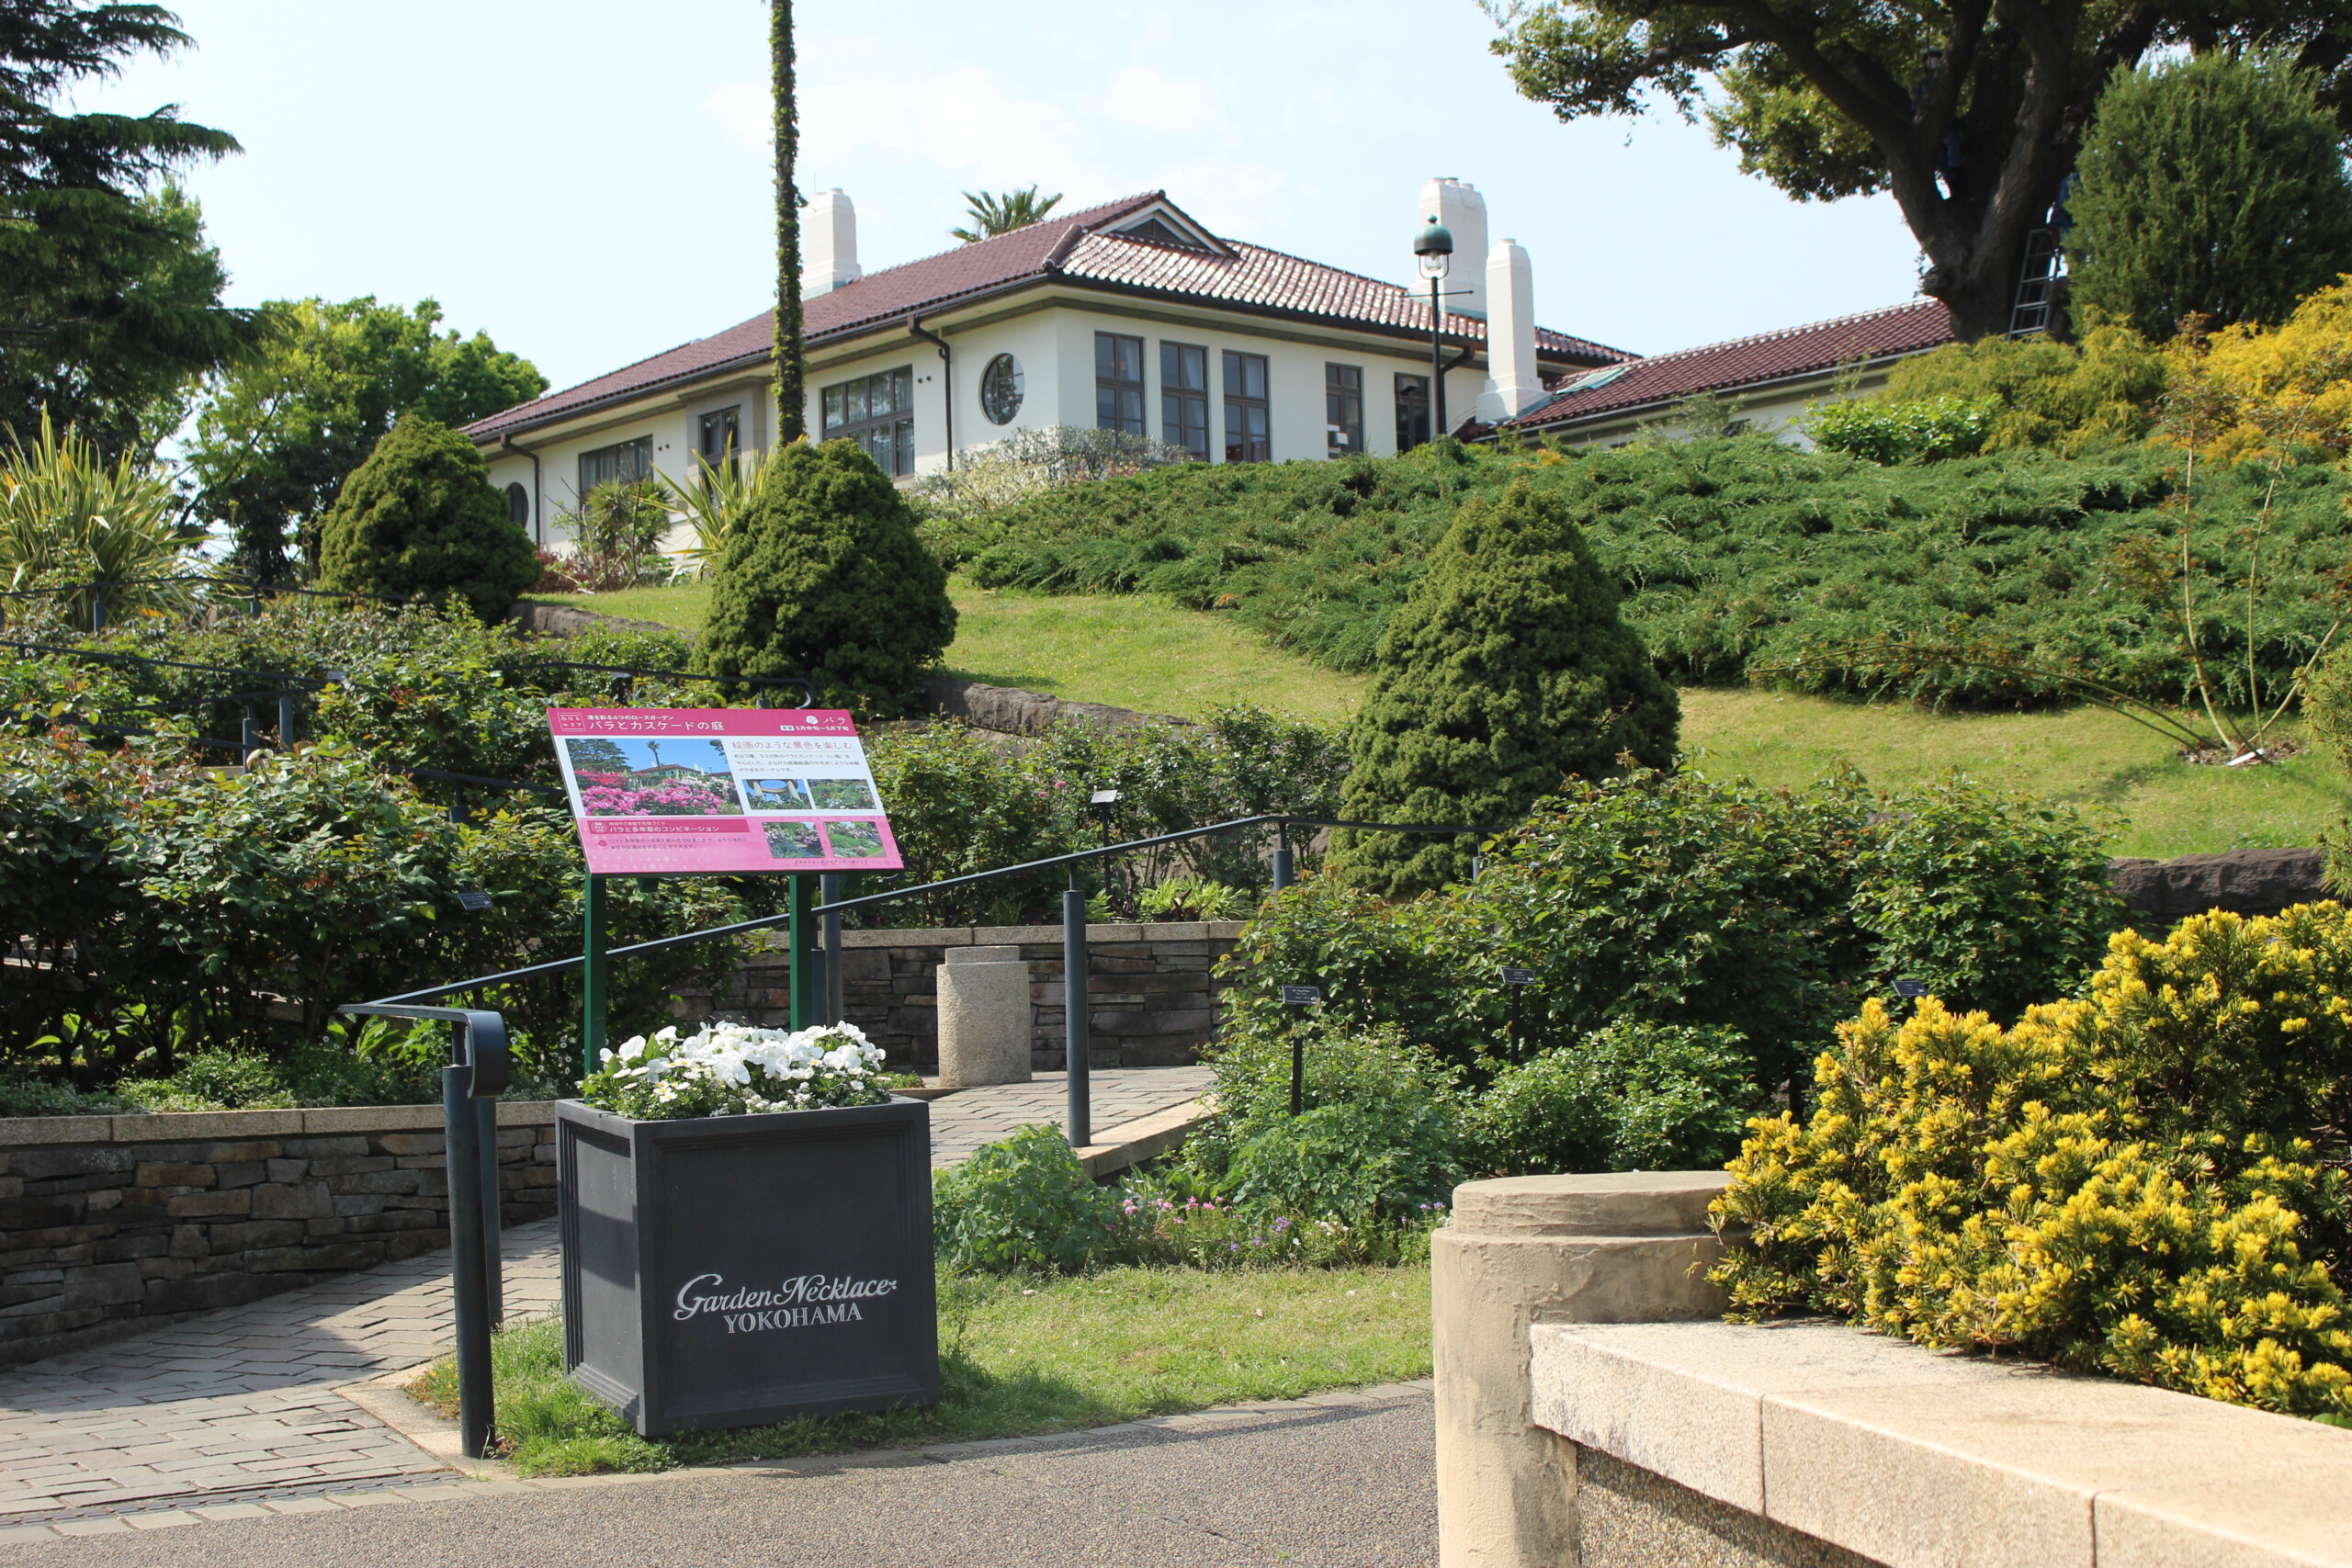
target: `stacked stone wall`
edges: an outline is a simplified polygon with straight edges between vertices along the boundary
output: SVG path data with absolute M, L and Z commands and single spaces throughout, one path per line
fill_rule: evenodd
M 447 1191 L 440 1106 L 0 1119 L 0 1364 L 14 1364 L 196 1313 L 233 1304 L 448 1246 Z M 556 1207 L 552 1109 L 545 1101 L 500 1106 L 502 1219 L 512 1225 L 548 1216 Z
M 1159 922 L 1089 926 L 1090 1062 L 1104 1067 L 1190 1065 L 1216 1034 L 1225 988 L 1215 971 L 1236 946 L 1243 922 Z M 1030 967 L 1034 1069 L 1060 1070 L 1066 1063 L 1066 1038 L 1061 932 L 1057 927 L 1018 926 L 866 931 L 843 932 L 844 1012 L 900 1066 L 936 1069 L 938 1028 L 935 973 L 950 947 L 1014 945 Z M 789 1023 L 788 969 L 784 951 L 771 944 L 714 994 L 706 991 L 683 998 L 683 1012 L 697 1019 L 710 1011 L 767 1027 Z

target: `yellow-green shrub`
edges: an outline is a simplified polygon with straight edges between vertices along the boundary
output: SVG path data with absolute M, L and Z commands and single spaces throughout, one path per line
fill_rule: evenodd
M 1834 1312 L 1929 1345 L 2004 1349 L 2282 1412 L 2352 1415 L 2352 1339 L 2340 1278 L 2346 1255 L 2346 1111 L 2352 1095 L 2352 915 L 2331 902 L 2253 920 L 2222 912 L 2188 919 L 2164 942 L 2122 931 L 2082 998 L 2038 1006 L 2006 1031 L 1981 1013 L 1956 1015 L 1931 998 L 1902 1023 L 1872 1000 L 1816 1061 L 1817 1106 L 1808 1121 L 1755 1119 L 1715 1214 L 1718 1226 L 1750 1235 L 1715 1271 L 1741 1316 L 1804 1307 Z

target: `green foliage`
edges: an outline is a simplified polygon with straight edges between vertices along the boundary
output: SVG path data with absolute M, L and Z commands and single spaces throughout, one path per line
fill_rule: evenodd
M 1501 1175 L 1717 1168 L 1738 1149 L 1747 1117 L 1759 1107 L 1751 1055 L 1736 1030 L 1624 1021 L 1606 1026 L 1568 1045 L 1553 1048 L 1503 1070 L 1470 1108 L 1466 1132 L 1485 1168 Z
M 1689 121 L 1704 118 L 1719 144 L 1738 149 L 1742 168 L 1801 200 L 1831 200 L 1884 190 L 1893 194 L 1927 259 L 1922 289 L 1951 306 L 1962 337 L 1971 340 L 2007 331 L 2027 230 L 2037 227 L 2070 169 L 2072 143 L 2048 129 L 2088 120 L 2114 70 L 2156 47 L 2189 43 L 2200 51 L 2232 51 L 2250 46 L 2301 50 L 2302 61 L 2326 74 L 2325 91 L 2345 129 L 2352 131 L 2352 76 L 2333 10 L 2270 0 L 2221 12 L 2180 2 L 2030 14 L 1984 5 L 1940 8 L 1834 6 L 1775 0 L 1731 10 L 1715 0 L 1488 0 L 1486 8 L 1501 34 L 1491 42 L 1521 93 L 1568 121 L 1598 115 L 1633 116 L 1668 103 Z M 2221 185 L 2208 194 L 2224 203 L 2238 190 Z
M 1745 1226 L 1752 1245 L 1730 1252 L 1714 1274 L 1745 1314 L 1806 1307 L 1842 1314 L 1930 1345 L 2010 1350 L 2225 1400 L 2300 1414 L 2352 1415 L 2352 1343 L 2341 1285 L 2352 1229 L 2345 1130 L 2352 1122 L 2352 917 L 2328 903 L 2254 920 L 2223 912 L 2190 918 L 2161 943 L 2123 932 L 2079 998 L 2036 1007 L 2011 1029 L 1929 1002 L 1901 1026 L 1873 1000 L 1816 1062 L 1817 1108 L 1810 1119 L 1757 1120 L 1715 1212 L 1719 1224 Z
M 2075 224 L 2066 239 L 2075 298 L 2081 307 L 2162 341 L 2192 313 L 2220 323 L 2282 321 L 2301 299 L 2352 269 L 2352 186 L 2335 114 L 2322 100 L 2323 83 L 2281 53 L 2216 53 L 2118 72 L 2084 133 L 2080 187 L 2068 200 Z
M 1981 445 L 1987 450 L 2046 446 L 2068 456 L 2143 440 L 2154 428 L 2156 406 L 2166 387 L 2163 352 L 2126 327 L 2095 321 L 2087 323 L 2078 344 L 2063 344 L 2047 337 L 1989 336 L 1972 344 L 1951 344 L 1894 366 L 1883 392 L 1849 406 L 1864 408 L 1948 403 L 1993 406 L 1994 415 Z
M 1017 1269 L 1077 1271 L 1103 1251 L 1111 1241 L 1115 1206 L 1111 1195 L 1094 1186 L 1059 1131 L 1038 1123 L 1020 1129 L 1004 1141 L 986 1145 L 934 1179 L 933 1216 L 941 1259 L 951 1269 L 989 1271 Z
M 908 870 L 899 876 L 861 878 L 870 888 L 899 880 L 914 885 L 1099 845 L 1106 830 L 1117 839 L 1136 839 L 1278 810 L 1329 817 L 1336 807 L 1345 759 L 1335 731 L 1238 705 L 1216 711 L 1199 725 L 1139 727 L 1106 731 L 1070 725 L 1012 752 L 957 725 L 936 724 L 913 731 L 883 731 L 868 737 L 868 756 Z M 1265 886 L 1267 834 L 1258 831 L 1125 857 L 1108 870 L 1115 902 L 1132 917 L 1144 891 L 1164 881 L 1201 878 L 1234 890 Z M 1013 923 L 1057 908 L 1066 874 L 1049 872 L 931 895 L 880 908 L 870 919 L 921 925 Z M 1105 809 L 1089 805 L 1092 793 L 1116 789 L 1122 798 Z
M 1001 194 L 987 191 L 963 192 L 973 228 L 950 230 L 952 236 L 967 244 L 1042 221 L 1063 197 L 1060 193 L 1040 197 L 1036 184 Z
M 1442 1107 L 1425 1102 L 1376 1111 L 1363 1105 L 1335 1102 L 1273 1122 L 1235 1148 L 1227 1174 L 1237 1204 L 1246 1211 L 1292 1211 L 1357 1226 L 1408 1224 L 1445 1202 L 1463 1176 L 1456 1124 Z
M 346 481 L 322 526 L 321 582 L 338 591 L 437 602 L 455 593 L 484 622 L 501 619 L 513 600 L 537 579 L 539 571 L 529 538 L 511 519 L 503 499 L 488 481 L 487 466 L 470 440 L 447 427 L 412 414 L 401 419 Z
M 647 581 L 666 581 L 669 568 L 659 548 L 670 527 L 673 498 L 668 487 L 656 479 L 615 479 L 591 489 L 577 509 L 564 514 L 561 523 L 573 537 L 574 547 L 559 570 L 582 592 L 598 592 L 622 590 Z
M 1497 502 L 1465 501 L 1416 592 L 1389 625 L 1372 688 L 1349 731 L 1352 765 L 1342 794 L 1341 816 L 1353 820 L 1510 825 L 1569 777 L 1603 777 L 1625 759 L 1645 766 L 1668 765 L 1676 752 L 1677 701 L 1618 614 L 1618 598 L 1561 502 L 1520 480 Z M 1473 840 L 1465 836 L 1341 832 L 1333 861 L 1347 877 L 1392 897 L 1461 880 L 1469 870 Z
M 1303 1021 L 1279 1000 L 1282 985 L 1315 984 L 1336 1027 L 1393 1026 L 1478 1077 L 1623 1020 L 1732 1030 L 1744 1037 L 1758 1095 L 1781 1086 L 1866 992 L 1917 977 L 1962 1005 L 2009 1007 L 2092 959 L 2120 914 L 2106 886 L 2099 829 L 2060 808 L 1952 782 L 1874 795 L 1850 776 L 1789 792 L 1713 784 L 1692 775 L 1638 774 L 1572 787 L 1489 849 L 1479 878 L 1440 896 L 1389 905 L 1320 877 L 1284 894 L 1244 934 L 1232 964 L 1226 1038 L 1233 1046 L 1283 1051 Z M 1532 970 L 1532 985 L 1502 985 L 1503 966 Z
M 1984 446 L 1998 418 L 2000 407 L 1996 400 L 1942 397 L 1910 402 L 1871 400 L 1838 400 L 1814 406 L 1804 416 L 1802 428 L 1821 446 L 1883 464 L 1939 460 L 1974 454 Z
M 55 583 L 60 591 L 45 606 L 72 629 L 92 628 L 94 604 L 102 598 L 109 621 L 187 603 L 190 591 L 167 580 L 187 573 L 202 532 L 188 524 L 170 477 L 126 450 L 113 464 L 103 461 L 96 446 L 69 428 L 61 436 L 44 410 L 33 440 L 13 442 L 0 468 L 0 586 L 16 592 Z
M 2028 449 L 1893 468 L 1749 435 L 1569 453 L 1474 451 L 1322 464 L 1188 466 L 1078 487 L 1000 513 L 1003 537 L 972 564 L 976 580 L 1059 592 L 1152 592 L 1198 610 L 1224 607 L 1271 641 L 1337 670 L 1363 670 L 1464 499 L 1498 497 L 1519 479 L 1558 499 L 1623 597 L 1622 612 L 1661 672 L 1681 684 L 1723 684 L 1775 671 L 1806 690 L 1894 694 L 1940 704 L 2003 707 L 2075 699 L 2075 689 L 2047 672 L 2068 670 L 2156 702 L 2177 701 L 2192 682 L 2173 616 L 2179 592 L 2118 568 L 2147 540 L 2177 531 L 2158 508 L 2177 482 L 2175 456 L 2152 448 L 2092 450 L 2077 460 Z M 2279 475 L 2262 562 L 2270 594 L 2252 651 L 2266 685 L 2278 684 L 2310 656 L 2334 618 L 2328 587 L 2352 540 L 2352 476 L 2312 462 Z M 2245 465 L 2199 468 L 2198 507 L 2205 543 L 2190 558 L 2199 603 L 2243 601 L 2244 551 L 2220 547 L 2255 525 L 2269 476 Z M 2137 350 L 2084 353 L 2082 383 L 2051 401 L 2019 391 L 2018 412 L 2106 407 L 2111 390 L 2140 386 Z M 2218 617 L 2199 629 L 2207 659 L 2242 701 L 2245 629 Z M 1869 657 L 1871 643 L 1962 645 L 1982 657 L 1962 664 Z M 1969 382 L 1904 394 L 1984 396 Z
M 287 545 L 299 540 L 300 557 L 315 566 L 321 555 L 320 525 L 345 481 L 405 413 L 456 428 L 538 396 L 548 384 L 529 360 L 498 349 L 484 333 L 437 332 L 441 307 L 429 299 L 410 309 L 367 297 L 339 302 L 312 299 L 268 303 L 259 313 L 265 337 L 258 348 L 213 378 L 186 456 L 199 488 L 197 504 L 200 515 L 234 534 L 241 574 L 278 581 L 288 573 Z
M 947 575 L 917 538 L 915 514 L 885 474 L 854 441 L 793 446 L 769 460 L 757 498 L 729 536 L 695 668 L 712 675 L 797 675 L 816 684 L 818 703 L 891 719 L 913 709 L 924 670 L 936 663 L 956 635 L 956 606 L 947 600 Z

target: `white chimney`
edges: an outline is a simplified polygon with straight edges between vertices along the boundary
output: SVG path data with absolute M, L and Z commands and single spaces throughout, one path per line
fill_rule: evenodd
M 1475 186 L 1451 176 L 1434 178 L 1423 186 L 1414 225 L 1415 231 L 1433 220 L 1442 224 L 1452 233 L 1453 248 L 1449 275 L 1440 286 L 1446 295 L 1442 305 L 1452 312 L 1483 317 L 1488 310 L 1487 284 L 1479 268 L 1488 251 L 1487 206 Z M 1425 299 L 1426 281 L 1417 287 Z
M 1537 363 L 1536 330 L 1532 294 L 1532 267 L 1528 253 L 1512 239 L 1503 239 L 1492 248 L 1485 266 L 1486 291 L 1492 307 L 1487 321 L 1489 376 L 1477 403 L 1476 418 L 1490 424 L 1518 415 L 1545 397 Z
M 817 194 L 808 200 L 802 217 L 803 298 L 814 298 L 862 276 L 857 256 L 855 211 L 850 199 L 839 187 Z

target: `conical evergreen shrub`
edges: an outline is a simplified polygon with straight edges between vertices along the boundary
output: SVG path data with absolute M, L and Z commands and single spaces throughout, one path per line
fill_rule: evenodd
M 1679 706 L 1671 686 L 1656 672 L 1637 635 L 1619 616 L 1618 595 L 1559 501 L 1534 491 L 1522 478 L 1496 500 L 1467 500 L 1383 641 L 1371 690 L 1350 731 L 1352 767 L 1343 792 L 1341 817 L 1354 820 L 1511 825 L 1571 774 L 1592 779 L 1616 771 L 1621 753 L 1650 768 L 1671 765 L 1677 748 Z M 1469 876 L 1475 838 L 1341 831 L 1332 863 L 1342 875 L 1376 895 L 1405 897 Z
M 504 498 L 490 484 L 486 463 L 469 438 L 433 421 L 412 415 L 400 421 L 345 481 L 321 527 L 321 581 L 327 588 L 359 593 L 417 597 L 433 604 L 458 592 L 484 622 L 496 622 L 539 575 L 535 550 L 528 535 L 511 519 Z
M 876 717 L 897 717 L 916 706 L 922 671 L 939 659 L 953 638 L 956 616 L 946 589 L 946 572 L 918 538 L 916 515 L 890 480 L 856 443 L 840 440 L 788 446 L 767 464 L 758 491 L 726 539 L 697 657 L 697 669 L 715 675 L 802 676 L 816 685 L 820 705 L 853 707 Z

